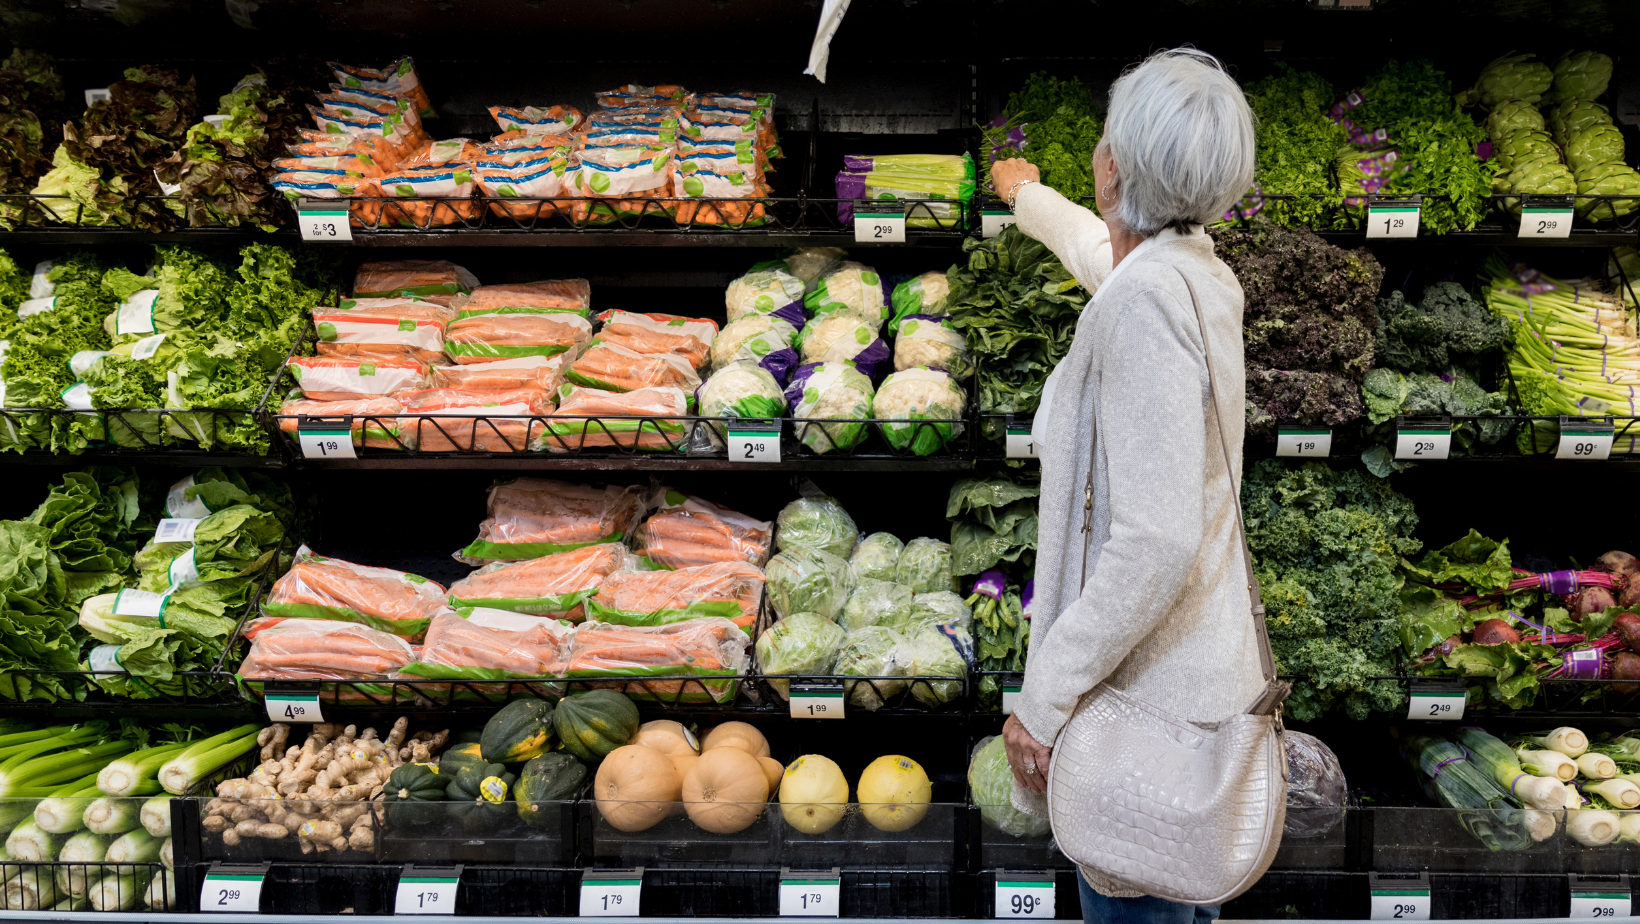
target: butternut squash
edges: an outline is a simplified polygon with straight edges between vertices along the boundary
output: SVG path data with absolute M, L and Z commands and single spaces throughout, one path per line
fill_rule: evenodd
M 646 830 L 667 816 L 680 795 L 680 781 L 671 760 L 663 753 L 644 745 L 626 745 L 613 750 L 601 763 L 595 779 L 594 792 L 599 813 L 610 825 L 621 831 L 634 832 Z
M 758 759 L 737 747 L 721 747 L 705 751 L 689 772 L 682 785 L 684 805 L 691 820 L 705 831 L 723 834 L 736 833 L 752 825 L 762 812 L 769 795 L 768 778 Z
M 784 773 L 784 767 L 771 757 L 763 757 L 758 759 L 768 779 L 771 798 L 777 792 L 781 784 Z
M 656 720 L 643 723 L 630 743 L 644 745 L 660 751 L 670 757 L 685 755 L 697 755 L 700 751 L 699 743 L 689 731 L 680 723 L 670 720 Z
M 725 746 L 738 748 L 754 757 L 770 757 L 771 753 L 766 738 L 757 728 L 744 722 L 732 721 L 715 726 L 703 739 L 701 749 L 702 753 Z

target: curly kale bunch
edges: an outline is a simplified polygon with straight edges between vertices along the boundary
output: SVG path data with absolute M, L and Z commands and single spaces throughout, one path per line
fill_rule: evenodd
M 997 157 L 1016 156 L 1012 150 L 1040 169 L 1041 182 L 1074 201 L 1094 196 L 1094 180 L 1091 164 L 1092 154 L 1103 131 L 1091 90 L 1076 77 L 1063 81 L 1044 72 L 1032 73 L 1018 92 L 1011 94 L 999 120 L 981 131 L 995 153 L 986 163 L 986 179 L 989 184 L 989 162 Z M 1021 142 L 1014 133 L 1024 135 Z
M 1218 253 L 1235 272 L 1245 295 L 1244 325 L 1249 434 L 1268 436 L 1280 422 L 1335 426 L 1360 417 L 1363 412 L 1359 391 L 1360 379 L 1374 363 L 1377 295 L 1384 271 L 1367 249 L 1343 250 L 1306 231 L 1284 229 L 1259 221 L 1251 229 L 1218 231 Z
M 1399 591 L 1404 580 L 1397 567 L 1401 559 L 1419 552 L 1422 544 L 1411 535 L 1419 522 L 1411 501 L 1360 470 L 1336 470 L 1318 461 L 1294 467 L 1268 458 L 1253 465 L 1242 481 L 1242 498 L 1248 539 L 1263 592 L 1269 636 L 1280 673 L 1299 677 L 1286 707 L 1290 716 L 1303 722 L 1337 708 L 1356 719 L 1404 707 L 1404 696 L 1397 681 L 1368 679 L 1391 674 L 1398 660 Z
M 1441 282 L 1426 286 L 1418 303 L 1409 302 L 1400 290 L 1379 301 L 1379 324 L 1375 333 L 1377 364 L 1408 372 L 1430 372 L 1444 370 L 1455 365 L 1474 372 L 1480 370 L 1485 360 L 1505 347 L 1509 341 L 1508 324 L 1476 300 L 1458 283 Z
M 1282 63 L 1280 73 L 1246 86 L 1245 93 L 1256 118 L 1256 153 L 1255 182 L 1267 194 L 1299 194 L 1307 198 L 1267 201 L 1263 214 L 1282 226 L 1319 226 L 1329 206 L 1343 202 L 1335 165 L 1341 151 L 1348 148 L 1348 131 L 1328 118 L 1325 111 L 1338 99 L 1330 83 L 1314 73 L 1300 72 Z

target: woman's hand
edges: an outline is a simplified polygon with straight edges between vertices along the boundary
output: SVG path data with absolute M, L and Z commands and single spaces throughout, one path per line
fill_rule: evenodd
M 1006 201 L 1015 184 L 1027 180 L 1040 182 L 1040 172 L 1036 166 L 1023 159 L 1007 159 L 995 162 L 992 166 L 992 181 L 995 193 Z
M 1003 727 L 1002 734 L 1011 769 L 1017 782 L 1022 786 L 1039 793 L 1045 793 L 1047 787 L 1045 778 L 1051 757 L 1051 748 L 1043 746 L 1034 739 L 1015 715 L 1010 715 Z

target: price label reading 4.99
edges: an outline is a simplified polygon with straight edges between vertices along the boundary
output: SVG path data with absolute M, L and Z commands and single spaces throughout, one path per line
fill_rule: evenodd
M 461 867 L 434 871 L 407 866 L 399 881 L 395 899 L 394 915 L 454 914 L 461 871 Z
M 298 211 L 300 238 L 305 241 L 324 242 L 352 242 L 352 237 L 348 211 L 344 209 L 337 210 L 311 211 Z
M 266 873 L 266 867 L 225 867 L 214 863 L 206 874 L 201 888 L 200 911 L 220 913 L 230 912 L 255 914 L 260 912 L 260 895 Z
M 579 904 L 579 916 L 614 916 L 635 917 L 639 915 L 643 868 L 631 870 L 584 870 L 582 879 Z
M 264 696 L 266 712 L 270 721 L 288 723 L 320 723 L 324 721 L 317 692 L 284 693 L 276 692 L 266 692 Z
M 904 243 L 906 239 L 906 216 L 902 213 L 868 213 L 855 212 L 855 243 Z

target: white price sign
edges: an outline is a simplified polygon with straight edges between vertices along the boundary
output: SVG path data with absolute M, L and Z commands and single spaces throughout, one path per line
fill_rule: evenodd
M 829 876 L 821 875 L 806 877 L 796 875 L 782 876 L 779 887 L 779 915 L 784 916 L 815 916 L 838 917 L 840 912 L 840 878 L 834 874 Z
M 580 895 L 579 916 L 614 916 L 637 917 L 639 913 L 642 879 L 642 868 L 635 871 L 624 871 L 615 877 L 603 878 L 599 871 L 587 871 L 583 873 Z
M 1573 208 L 1526 208 L 1522 210 L 1518 237 L 1539 239 L 1568 238 L 1571 232 L 1574 214 Z
M 906 216 L 902 213 L 868 213 L 855 212 L 855 243 L 904 243 L 906 239 Z
M 995 919 L 1022 918 L 1038 918 L 1051 919 L 1056 916 L 1055 895 L 1055 884 L 1052 879 L 1034 880 L 1005 880 L 999 872 L 995 893 Z
M 1366 238 L 1371 239 L 1388 239 L 1415 238 L 1418 233 L 1420 221 L 1420 208 L 1415 204 L 1408 205 L 1398 204 L 1386 204 L 1382 205 L 1369 205 Z
M 1014 711 L 1018 699 L 1022 691 L 1022 683 L 1014 682 L 1002 684 L 1001 710 L 1003 715 L 1011 715 Z
M 1632 894 L 1625 891 L 1597 892 L 1583 891 L 1572 891 L 1569 918 L 1578 919 L 1610 919 L 1631 916 Z
M 449 873 L 430 874 L 422 872 L 403 874 L 398 885 L 395 900 L 394 915 L 454 914 L 460 876 L 459 871 L 453 874 Z
M 111 92 L 109 88 L 84 89 L 84 97 L 87 107 L 89 107 L 98 102 L 105 102 L 111 100 Z
M 1375 889 L 1371 891 L 1370 920 L 1430 920 L 1430 891 L 1426 888 L 1410 888 L 1408 889 Z
M 264 697 L 266 713 L 271 721 L 287 723 L 323 723 L 318 692 L 289 693 L 265 692 Z
M 789 701 L 790 715 L 794 718 L 841 719 L 845 717 L 843 689 L 841 685 L 801 684 L 792 683 L 790 687 Z
M 1452 436 L 1450 428 L 1419 427 L 1419 428 L 1398 429 L 1394 458 L 1409 460 L 1444 460 L 1449 457 Z
M 201 912 L 235 912 L 255 914 L 260 912 L 260 896 L 266 871 L 236 872 L 213 868 L 206 873 L 201 890 L 200 907 Z
M 1609 424 L 1587 424 L 1562 421 L 1555 459 L 1604 460 L 1609 458 L 1614 441 L 1614 428 Z
M 1330 455 L 1332 433 L 1331 429 L 1293 429 L 1279 428 L 1276 455 L 1282 457 L 1324 458 Z
M 728 458 L 733 462 L 781 463 L 779 421 L 772 421 L 769 428 L 747 426 L 743 424 L 731 426 L 727 431 Z
M 1414 690 L 1410 692 L 1409 705 L 1407 716 L 1408 720 L 1453 721 L 1461 720 L 1465 714 L 1466 694 L 1464 690 Z
M 298 211 L 298 220 L 301 239 L 305 241 L 326 242 L 352 242 L 352 237 L 348 210 L 344 209 L 317 211 Z
M 303 457 L 310 459 L 357 459 L 350 429 L 328 430 L 311 429 L 298 431 L 298 441 Z
M 1017 219 L 1012 211 L 1000 210 L 983 210 L 982 215 L 982 237 L 987 239 L 997 237 L 1004 228 L 1016 223 Z
M 1022 426 L 1016 425 L 1009 426 L 1006 431 L 1006 457 L 1012 459 L 1040 459 L 1032 434 L 1030 424 Z

